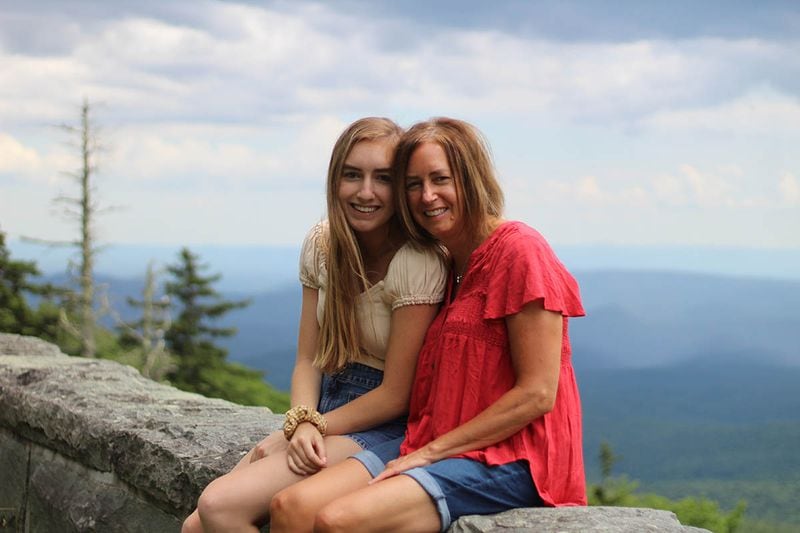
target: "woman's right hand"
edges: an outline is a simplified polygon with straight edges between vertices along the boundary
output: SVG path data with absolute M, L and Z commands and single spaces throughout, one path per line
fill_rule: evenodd
M 252 463 L 275 453 L 286 450 L 289 445 L 283 434 L 283 431 L 275 431 L 266 437 L 255 446 L 251 455 L 250 462 Z
M 323 437 L 314 425 L 305 421 L 297 427 L 287 449 L 287 460 L 289 469 L 296 474 L 303 476 L 313 474 L 326 466 L 326 459 L 324 441 Z

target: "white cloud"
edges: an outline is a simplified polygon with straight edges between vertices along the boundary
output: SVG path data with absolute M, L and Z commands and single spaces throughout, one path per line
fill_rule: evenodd
M 658 112 L 644 121 L 648 126 L 661 129 L 682 130 L 707 130 L 744 135 L 773 135 L 780 132 L 796 133 L 800 127 L 800 99 L 795 98 L 769 90 L 758 89 L 735 99 L 710 106 L 693 109 L 677 109 Z
M 738 87 L 742 92 L 764 83 L 763 66 L 782 61 L 784 70 L 800 69 L 800 45 L 791 41 L 776 44 L 750 40 L 731 41 L 708 39 L 681 41 L 649 40 L 615 43 L 571 43 L 533 40 L 493 30 L 441 29 L 431 34 L 426 27 L 397 27 L 397 22 L 341 14 L 331 7 L 307 3 L 286 11 L 231 3 L 204 3 L 204 25 L 191 26 L 171 21 L 137 17 L 112 19 L 83 31 L 65 57 L 34 57 L 4 54 L 0 94 L 18 103 L 2 111 L 20 120 L 44 110 L 51 116 L 66 102 L 88 93 L 128 119 L 172 120 L 203 115 L 228 120 L 265 122 L 294 112 L 308 115 L 336 108 L 358 114 L 377 109 L 413 109 L 422 114 L 524 113 L 530 116 L 556 117 L 564 121 L 609 120 L 632 122 L 654 113 L 649 123 L 663 126 L 688 121 L 716 124 L 714 109 L 698 116 L 693 110 Z M 768 116 L 783 116 L 786 123 L 796 114 L 796 104 L 778 86 Z M 737 124 L 748 121 L 753 100 L 743 99 L 733 113 Z M 398 48 L 380 46 L 392 32 L 403 37 Z M 29 102 L 21 110 L 18 101 Z
M 42 164 L 36 151 L 28 147 L 26 147 L 10 135 L 0 132 L 0 173 L 5 173 L 12 174 L 20 172 L 29 172 L 31 168 L 37 168 Z
M 786 173 L 780 177 L 778 184 L 778 191 L 784 205 L 791 207 L 800 207 L 800 180 L 790 173 Z
M 30 132 L 58 122 L 74 122 L 82 96 L 100 105 L 95 108 L 109 151 L 100 155 L 100 191 L 112 203 L 132 206 L 108 227 L 117 235 L 135 239 L 144 208 L 163 218 L 179 217 L 169 235 L 159 233 L 164 222 L 149 222 L 151 237 L 181 241 L 180 231 L 208 239 L 260 239 L 267 235 L 247 221 L 248 211 L 281 213 L 279 226 L 301 225 L 279 235 L 302 234 L 324 198 L 324 179 L 331 146 L 345 124 L 358 116 L 377 114 L 397 117 L 405 123 L 442 113 L 469 119 L 491 131 L 491 143 L 502 148 L 518 171 L 505 192 L 515 205 L 608 212 L 609 224 L 637 212 L 727 211 L 798 205 L 797 175 L 783 175 L 776 189 L 774 176 L 795 166 L 800 106 L 796 97 L 800 75 L 800 41 L 789 39 L 645 39 L 634 41 L 545 40 L 495 29 L 471 29 L 415 23 L 410 17 L 370 18 L 355 11 L 344 15 L 335 4 L 310 3 L 244 4 L 211 1 L 169 3 L 169 7 L 133 9 L 117 15 L 113 6 L 86 24 L 56 4 L 17 18 L 15 32 L 3 31 L 11 19 L 0 16 L 0 125 L 0 172 L 13 175 L 14 185 L 49 186 L 17 197 L 47 205 L 57 186 L 65 186 L 58 172 L 76 168 L 75 154 L 55 135 Z M 706 143 L 707 131 L 719 132 L 714 146 Z M 32 37 L 16 47 L 7 43 L 28 34 Z M 537 175 L 561 177 L 544 183 L 531 177 Z M 47 38 L 59 28 L 68 28 L 65 36 Z M 745 138 L 746 142 L 726 144 L 727 137 Z M 708 225 L 708 235 L 728 229 Z

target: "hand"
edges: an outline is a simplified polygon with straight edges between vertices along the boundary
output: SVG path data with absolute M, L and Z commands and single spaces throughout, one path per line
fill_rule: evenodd
M 287 461 L 289 469 L 293 472 L 299 475 L 307 475 L 314 474 L 322 468 L 326 466 L 327 462 L 323 437 L 314 425 L 305 421 L 298 426 L 287 448 Z
M 285 438 L 282 431 L 275 431 L 263 439 L 254 447 L 249 461 L 252 463 L 273 454 L 286 450 L 289 444 Z
M 425 448 L 421 448 L 408 455 L 399 457 L 387 463 L 384 470 L 377 476 L 368 483 L 373 484 L 385 479 L 395 476 L 413 468 L 429 465 L 435 462 Z

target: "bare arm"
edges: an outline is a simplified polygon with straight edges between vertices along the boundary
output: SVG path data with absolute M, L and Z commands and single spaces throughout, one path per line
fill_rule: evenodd
M 319 333 L 319 327 L 316 314 L 318 298 L 318 290 L 303 286 L 301 312 L 295 366 L 293 370 L 290 398 L 291 405 L 307 405 L 315 409 L 319 401 L 321 378 L 321 372 L 313 366 Z
M 561 314 L 544 310 L 541 299 L 528 304 L 518 313 L 505 318 L 509 334 L 512 362 L 516 375 L 515 385 L 495 402 L 474 418 L 410 454 L 387 464 L 386 470 L 375 478 L 373 482 L 392 476 L 414 467 L 426 465 L 457 454 L 487 447 L 512 435 L 536 418 L 552 410 L 556 397 L 559 375 L 563 320 Z
M 370 428 L 394 418 L 406 412 L 418 354 L 428 327 L 437 312 L 438 305 L 412 305 L 396 309 L 392 314 L 384 375 L 381 385 L 350 402 L 326 414 L 329 435 L 338 435 Z M 324 442 L 316 427 L 309 423 L 300 423 L 287 450 L 290 470 L 299 474 L 311 474 L 327 464 Z M 319 373 L 311 364 L 313 355 L 306 361 L 301 360 L 302 351 L 299 345 L 297 363 L 293 380 L 292 404 L 296 405 L 295 398 L 301 398 L 300 386 L 305 384 L 307 380 L 294 381 L 306 371 L 300 364 L 306 363 L 308 371 Z M 304 330 L 301 326 L 301 339 Z M 317 380 L 317 392 L 320 385 Z
M 313 366 L 313 362 L 319 330 L 316 314 L 318 298 L 318 290 L 303 286 L 300 322 L 299 326 L 296 361 L 292 376 L 292 384 L 290 396 L 290 401 L 292 406 L 301 404 L 316 407 L 319 401 L 321 377 L 321 373 Z M 266 456 L 287 449 L 288 443 L 280 430 L 262 439 L 242 461 L 246 463 L 259 460 Z M 317 433 L 317 440 L 321 441 L 321 436 Z

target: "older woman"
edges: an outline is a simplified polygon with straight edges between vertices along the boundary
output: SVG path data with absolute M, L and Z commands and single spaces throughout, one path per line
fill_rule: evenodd
M 584 315 L 576 283 L 539 233 L 524 224 L 502 220 L 503 199 L 485 142 L 475 128 L 461 121 L 443 118 L 417 124 L 402 136 L 395 157 L 395 173 L 399 180 L 399 211 L 413 240 L 424 247 L 444 246 L 451 257 L 451 274 L 443 305 L 427 333 L 419 357 L 405 438 L 386 442 L 277 495 L 272 504 L 272 531 L 328 530 L 333 531 L 444 530 L 461 515 L 497 513 L 511 507 L 585 505 L 585 486 L 582 455 L 580 402 L 572 365 L 566 317 Z

